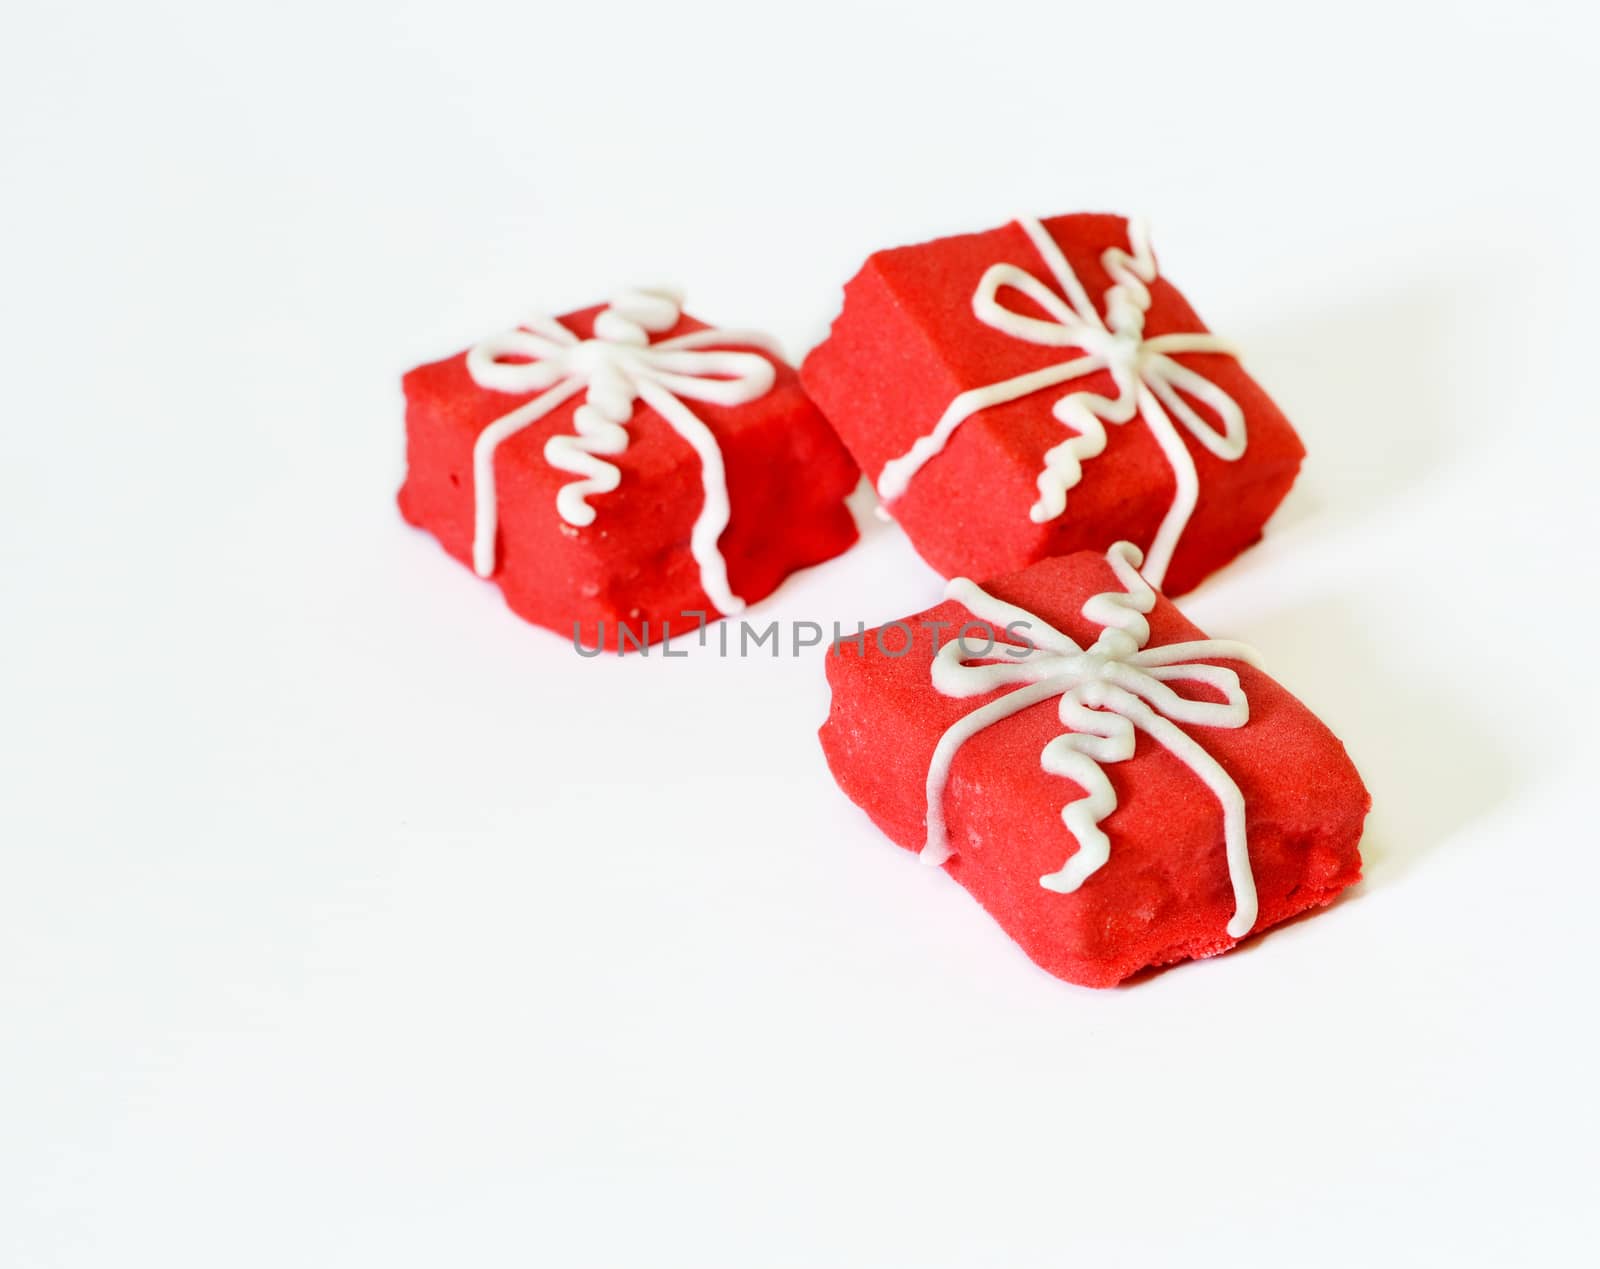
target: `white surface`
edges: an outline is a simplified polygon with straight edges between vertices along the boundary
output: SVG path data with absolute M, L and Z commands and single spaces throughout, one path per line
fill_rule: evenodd
M 626 27 L 615 5 L 94 4 L 16 11 L 0 50 L 4 394 L 0 769 L 0 1265 L 19 1266 L 1019 1265 L 1573 1263 L 1591 1236 L 1596 1160 L 1594 535 L 1597 31 L 1588 5 L 1066 6 L 767 7 L 747 2 L 701 16 L 661 3 Z M 831 785 L 812 733 L 827 708 L 819 659 L 588 662 L 507 614 L 495 592 L 398 520 L 401 369 L 466 345 L 532 306 L 573 307 L 635 280 L 681 280 L 703 316 L 773 329 L 797 355 L 825 330 L 843 281 L 872 247 L 1083 206 L 1147 211 L 1164 265 L 1300 424 L 1312 459 L 1266 542 L 1185 605 L 1216 634 L 1243 637 L 1344 736 L 1374 790 L 1366 882 L 1347 902 L 1228 957 L 1097 995 L 1038 973 L 956 886 L 881 840 Z M 754 617 L 874 622 L 922 606 L 937 584 L 890 528 L 792 583 Z

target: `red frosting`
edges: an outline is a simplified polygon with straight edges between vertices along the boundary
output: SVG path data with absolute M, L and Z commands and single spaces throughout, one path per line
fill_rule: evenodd
M 621 626 L 632 632 L 628 647 L 700 626 L 696 611 L 716 615 L 689 549 L 691 530 L 703 503 L 700 464 L 692 448 L 651 407 L 635 402 L 627 451 L 608 459 L 622 474 L 618 489 L 589 499 L 597 515 L 590 527 L 572 527 L 556 513 L 557 492 L 577 477 L 548 464 L 542 454 L 548 437 L 571 432 L 581 394 L 499 445 L 495 465 L 499 518 L 495 579 L 511 609 L 526 619 L 593 646 L 603 633 L 604 646 L 617 648 Z M 802 390 L 793 368 L 775 359 L 776 384 L 760 398 L 739 407 L 687 402 L 715 436 L 724 457 L 731 517 L 719 541 L 732 591 L 749 604 L 765 597 L 792 571 L 836 556 L 856 540 L 857 530 L 843 500 L 859 478 L 854 462 Z M 471 380 L 463 354 L 417 368 L 405 376 L 408 473 L 398 501 L 406 520 L 433 533 L 450 554 L 471 567 L 474 522 L 473 445 L 479 432 L 532 396 L 489 391 Z M 590 336 L 598 306 L 561 318 L 578 337 Z M 705 324 L 686 316 L 659 340 L 705 328 Z
M 1084 793 L 1075 782 L 1041 770 L 1040 751 L 1064 730 L 1053 700 L 1040 703 L 973 735 L 956 754 L 943 799 L 954 856 L 945 866 L 1040 966 L 1061 977 L 1087 986 L 1108 987 L 1147 967 L 1220 953 L 1237 944 L 1225 929 L 1236 906 L 1226 863 L 1221 807 L 1194 771 L 1141 731 L 1133 758 L 1104 766 L 1119 806 L 1101 824 L 1111 843 L 1109 861 L 1070 895 L 1040 886 L 1077 848 L 1060 812 Z M 1261 909 L 1253 934 L 1331 900 L 1360 877 L 1359 838 L 1371 799 L 1341 743 L 1306 707 L 1258 668 L 1218 661 L 1237 671 L 1249 705 L 1249 721 L 1240 728 L 1184 727 L 1234 779 L 1246 800 L 1249 852 Z M 960 699 L 942 696 L 929 680 L 936 636 L 923 622 L 957 623 L 943 632 L 942 645 L 974 615 L 952 600 L 892 626 L 831 650 L 826 662 L 833 706 L 819 736 L 839 786 L 899 845 L 920 851 L 925 837 L 925 778 L 935 746 L 947 727 L 994 696 Z M 1098 592 L 1123 590 L 1102 554 L 1082 553 L 1045 561 L 984 586 L 990 594 L 1028 610 L 1087 647 L 1102 629 L 1080 613 L 1085 600 Z M 1207 637 L 1163 598 L 1149 615 L 1152 646 Z M 1177 685 L 1189 696 L 1206 692 L 1195 685 Z
M 1013 222 L 1003 228 L 875 253 L 845 288 L 845 305 L 828 339 L 807 357 L 801 371 L 804 385 L 874 482 L 885 464 L 930 431 L 956 395 L 1081 355 L 1078 350 L 1044 347 L 1016 339 L 979 321 L 971 302 L 983 274 L 994 263 L 1012 262 L 1057 290 L 1053 276 L 1022 228 Z M 1176 488 L 1169 465 L 1142 419 L 1109 426 L 1105 452 L 1085 462 L 1083 480 L 1067 493 L 1067 511 L 1051 522 L 1036 525 L 1028 517 L 1045 452 L 1073 434 L 1050 413 L 1055 402 L 1071 390 L 1117 395 L 1111 375 L 1104 371 L 976 413 L 959 426 L 944 451 L 921 468 L 892 510 L 920 554 L 943 575 L 982 578 L 1020 569 L 1039 559 L 1084 549 L 1103 550 L 1123 538 L 1148 549 Z M 1231 463 L 1213 455 L 1179 427 L 1198 469 L 1199 503 L 1172 560 L 1164 588 L 1173 595 L 1190 588 L 1253 542 L 1295 478 L 1305 451 L 1286 419 L 1233 356 L 1183 353 L 1175 357 L 1232 395 L 1245 414 L 1249 443 L 1243 456 Z M 1083 214 L 1043 221 L 1101 312 L 1110 280 L 1100 261 L 1106 247 L 1128 245 L 1127 222 L 1119 216 Z M 1175 286 L 1158 276 L 1144 327 L 1147 335 L 1207 330 Z M 1017 291 L 1005 291 L 1005 305 L 1033 316 L 1048 317 Z M 1201 417 L 1217 422 L 1208 407 L 1196 404 Z

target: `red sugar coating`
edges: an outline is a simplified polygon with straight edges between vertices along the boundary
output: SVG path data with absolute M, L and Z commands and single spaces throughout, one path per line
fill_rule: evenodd
M 692 448 L 644 401 L 635 402 L 626 452 L 606 459 L 619 469 L 622 481 L 614 492 L 590 496 L 596 520 L 580 529 L 557 515 L 556 493 L 578 476 L 551 466 L 542 453 L 550 436 L 572 433 L 582 393 L 499 445 L 495 462 L 499 525 L 494 578 L 511 609 L 528 620 L 594 647 L 604 622 L 604 646 L 616 649 L 622 626 L 631 631 L 627 647 L 690 631 L 702 624 L 694 612 L 715 613 L 690 552 L 690 534 L 703 503 L 700 463 Z M 854 461 L 801 389 L 794 369 L 771 357 L 778 375 L 770 391 L 738 407 L 686 401 L 715 436 L 724 457 L 731 516 L 719 542 L 733 593 L 751 604 L 770 594 L 790 572 L 837 556 L 854 542 L 858 533 L 844 499 L 860 477 Z M 451 555 L 471 568 L 474 524 L 473 445 L 480 431 L 533 396 L 491 391 L 472 381 L 463 353 L 405 374 L 408 473 L 397 501 L 406 520 L 431 532 Z M 590 337 L 599 305 L 560 318 L 577 337 Z M 652 342 L 706 328 L 687 315 Z
M 1119 805 L 1100 825 L 1110 840 L 1110 859 L 1072 894 L 1059 894 L 1038 884 L 1078 849 L 1061 818 L 1062 807 L 1084 794 L 1074 781 L 1041 770 L 1040 751 L 1063 730 L 1056 699 L 1038 703 L 973 735 L 957 752 L 943 798 L 954 854 L 945 867 L 1043 969 L 1077 984 L 1106 988 L 1147 967 L 1223 953 L 1238 943 L 1225 930 L 1235 908 L 1225 855 L 1221 806 L 1193 770 L 1141 731 L 1132 759 L 1104 765 Z M 1358 844 L 1371 799 L 1340 741 L 1300 702 L 1260 670 L 1234 661 L 1218 662 L 1237 671 L 1249 705 L 1249 722 L 1237 729 L 1188 725 L 1183 727 L 1232 777 L 1245 797 L 1250 859 L 1261 906 L 1253 934 L 1328 902 L 1361 877 Z M 909 654 L 886 656 L 875 635 L 833 648 L 826 659 L 833 706 L 819 738 L 840 788 L 899 846 L 920 851 L 925 837 L 925 779 L 936 744 L 948 726 L 997 695 L 960 699 L 942 696 L 929 680 L 936 635 L 923 622 L 955 623 L 938 642 L 947 644 L 972 616 L 959 602 L 949 601 L 904 620 L 913 634 Z M 1088 647 L 1102 628 L 1080 614 L 1086 598 L 1121 588 L 1103 555 L 1089 552 L 1048 560 L 984 586 L 990 594 L 1026 609 Z M 1163 597 L 1149 615 L 1150 647 L 1207 637 Z M 885 626 L 882 646 L 895 653 L 905 644 L 905 631 Z M 1207 689 L 1187 685 L 1183 694 L 1204 697 Z
M 999 262 L 1015 264 L 1057 290 L 1055 279 L 1020 225 L 874 253 L 845 288 L 844 306 L 827 339 L 806 358 L 800 374 L 808 391 L 875 483 L 884 465 L 929 432 L 958 394 L 1080 356 L 1080 350 L 1044 347 L 1011 337 L 981 322 L 973 312 L 972 298 L 986 269 Z M 1085 461 L 1083 479 L 1068 492 L 1066 512 L 1043 525 L 1029 520 L 1045 452 L 1074 434 L 1050 413 L 1055 402 L 1071 390 L 1117 396 L 1111 373 L 1103 371 L 975 413 L 958 427 L 945 449 L 918 471 L 892 511 L 918 551 L 942 575 L 984 578 L 1018 570 L 1040 559 L 1128 540 L 1148 549 L 1175 493 L 1169 464 L 1142 418 L 1107 426 L 1108 443 L 1101 455 Z M 1183 353 L 1174 357 L 1230 394 L 1244 412 L 1248 436 L 1246 452 L 1233 463 L 1214 456 L 1180 426 L 1179 433 L 1194 459 L 1200 481 L 1199 501 L 1167 572 L 1166 593 L 1182 594 L 1254 542 L 1295 478 L 1305 450 L 1289 423 L 1233 356 Z M 1100 258 L 1108 246 L 1128 247 L 1127 221 L 1118 215 L 1078 214 L 1043 221 L 1101 313 L 1110 280 Z M 1157 276 L 1145 325 L 1146 336 L 1208 330 L 1178 290 Z M 1048 318 L 1030 299 L 1008 288 L 1003 303 L 1020 313 Z M 1197 403 L 1199 414 L 1216 426 L 1215 412 Z

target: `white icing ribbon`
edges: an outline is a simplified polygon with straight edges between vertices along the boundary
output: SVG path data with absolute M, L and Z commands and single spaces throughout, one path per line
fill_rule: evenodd
M 1157 594 L 1138 570 L 1143 553 L 1129 542 L 1118 542 L 1106 555 L 1124 591 L 1099 593 L 1085 602 L 1081 613 L 1104 628 L 1087 650 L 1034 614 L 993 597 L 965 578 L 952 579 L 945 591 L 995 632 L 1022 629 L 1032 647 L 1001 644 L 974 658 L 960 639 L 940 647 L 931 665 L 932 684 L 944 696 L 966 698 L 1012 689 L 950 725 L 938 742 L 927 773 L 927 836 L 920 858 L 937 866 L 951 857 L 942 799 L 956 752 L 974 734 L 1033 705 L 1059 697 L 1059 719 L 1069 732 L 1050 741 L 1041 752 L 1042 768 L 1080 784 L 1085 796 L 1064 806 L 1061 818 L 1079 845 L 1060 870 L 1039 879 L 1042 887 L 1070 894 L 1109 860 L 1111 842 L 1098 825 L 1117 807 L 1117 796 L 1101 766 L 1133 757 L 1136 730 L 1144 732 L 1192 769 L 1222 806 L 1225 849 L 1236 908 L 1226 932 L 1241 939 L 1257 922 L 1257 896 L 1248 852 L 1245 799 L 1233 779 L 1179 724 L 1235 729 L 1246 725 L 1250 711 L 1236 671 L 1201 659 L 1223 659 L 1258 665 L 1256 651 L 1236 641 L 1207 639 L 1147 648 L 1150 613 Z M 1220 694 L 1223 700 L 1197 700 L 1178 694 L 1169 683 L 1196 682 Z
M 489 425 L 477 438 L 473 452 L 475 500 L 474 569 L 489 578 L 496 567 L 497 504 L 493 461 L 499 445 L 583 391 L 588 395 L 573 417 L 575 434 L 550 437 L 543 453 L 550 466 L 581 477 L 563 486 L 557 496 L 557 512 L 567 523 L 584 528 L 596 519 L 588 498 L 617 489 L 621 471 L 606 459 L 624 453 L 630 440 L 626 427 L 638 400 L 657 412 L 694 450 L 699 459 L 704 499 L 691 533 L 691 553 L 699 568 L 702 587 L 719 613 L 734 614 L 745 605 L 730 589 L 725 562 L 717 544 L 730 516 L 723 457 L 714 436 L 682 398 L 729 406 L 745 404 L 764 395 L 776 381 L 773 363 L 759 353 L 726 347 L 735 345 L 781 355 L 772 340 L 756 332 L 707 329 L 652 343 L 651 335 L 672 329 L 681 318 L 681 294 L 655 289 L 624 292 L 595 318 L 592 338 L 581 340 L 552 316 L 535 316 L 519 327 L 486 338 L 467 353 L 467 369 L 476 383 L 495 392 L 539 394 Z
M 1171 467 L 1176 483 L 1175 497 L 1148 552 L 1144 574 L 1157 588 L 1163 583 L 1173 553 L 1197 503 L 1199 483 L 1193 459 L 1173 422 L 1174 418 L 1209 451 L 1227 462 L 1240 458 L 1247 444 L 1242 408 L 1224 390 L 1171 355 L 1185 353 L 1237 354 L 1231 344 L 1210 333 L 1177 333 L 1145 338 L 1144 325 L 1158 268 L 1142 221 L 1128 224 L 1132 254 L 1111 246 L 1100 258 L 1113 283 L 1106 293 L 1103 319 L 1054 239 L 1036 218 L 1018 219 L 1060 288 L 1059 294 L 1026 270 L 1009 263 L 995 263 L 982 275 L 971 306 L 981 322 L 1014 338 L 1041 346 L 1076 349 L 1085 355 L 957 395 L 931 431 L 882 468 L 876 487 L 885 503 L 902 496 L 919 469 L 943 450 L 958 427 L 977 412 L 1104 370 L 1111 373 L 1118 392 L 1114 399 L 1081 389 L 1057 400 L 1051 413 L 1075 434 L 1047 452 L 1037 483 L 1039 497 L 1028 513 L 1035 523 L 1049 522 L 1066 510 L 1067 492 L 1082 480 L 1082 463 L 1102 453 L 1108 441 L 1104 423 L 1122 424 L 1141 414 Z M 999 292 L 1008 287 L 1025 295 L 1050 316 L 1048 320 L 1017 312 L 1000 303 Z M 1195 410 L 1186 396 L 1211 407 L 1223 424 L 1220 432 Z

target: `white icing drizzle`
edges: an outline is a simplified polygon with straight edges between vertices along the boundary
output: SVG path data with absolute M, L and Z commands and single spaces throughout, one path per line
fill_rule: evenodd
M 1143 553 L 1129 542 L 1118 542 L 1105 556 L 1124 591 L 1098 593 L 1085 602 L 1081 613 L 1104 628 L 1087 650 L 1034 614 L 993 597 L 965 578 L 952 579 L 945 592 L 998 633 L 1019 622 L 1032 648 L 1001 644 L 982 659 L 972 657 L 958 639 L 940 648 L 931 665 L 932 684 L 944 696 L 966 698 L 1012 689 L 958 720 L 940 737 L 927 772 L 927 836 L 920 858 L 937 866 L 951 857 L 942 799 L 956 752 L 976 732 L 1033 705 L 1059 697 L 1058 717 L 1068 732 L 1050 741 L 1041 752 L 1042 768 L 1080 784 L 1085 796 L 1064 806 L 1061 818 L 1079 845 L 1060 870 L 1039 879 L 1042 887 L 1071 894 L 1109 859 L 1111 842 L 1098 825 L 1117 807 L 1117 797 L 1102 767 L 1134 756 L 1136 730 L 1143 731 L 1194 771 L 1221 803 L 1227 862 L 1236 910 L 1226 929 L 1230 936 L 1241 939 L 1257 922 L 1257 898 L 1248 851 L 1245 801 L 1237 785 L 1209 753 L 1177 724 L 1237 729 L 1249 721 L 1248 703 L 1234 669 L 1202 663 L 1202 659 L 1225 659 L 1258 665 L 1256 651 L 1236 641 L 1207 639 L 1147 648 L 1149 614 L 1157 595 L 1139 571 Z M 1197 682 L 1221 694 L 1223 701 L 1197 700 L 1179 695 L 1168 683 Z
M 467 369 L 477 384 L 498 392 L 539 394 L 483 429 L 474 445 L 475 530 L 473 550 L 474 568 L 484 578 L 495 572 L 498 513 L 494 472 L 494 455 L 500 444 L 583 391 L 587 396 L 574 415 L 575 434 L 550 437 L 543 452 L 550 466 L 580 477 L 559 489 L 556 509 L 563 520 L 579 528 L 592 524 L 596 514 L 588 499 L 619 487 L 621 471 L 607 459 L 625 452 L 630 440 L 626 426 L 641 399 L 693 447 L 700 463 L 704 502 L 691 532 L 691 548 L 705 593 L 720 613 L 733 614 L 745 605 L 730 589 L 718 542 L 730 515 L 723 459 L 714 435 L 681 398 L 723 405 L 742 405 L 765 394 L 776 380 L 773 364 L 761 353 L 736 350 L 727 345 L 759 348 L 775 357 L 781 355 L 771 339 L 757 332 L 707 329 L 651 343 L 651 336 L 672 329 L 681 318 L 681 296 L 674 291 L 632 290 L 617 296 L 595 319 L 592 338 L 581 340 L 553 317 L 536 316 L 517 328 L 486 338 L 467 353 Z
M 1198 476 L 1192 458 L 1174 423 L 1174 418 L 1210 452 L 1229 462 L 1241 457 L 1247 441 L 1243 411 L 1227 393 L 1204 376 L 1174 360 L 1172 354 L 1206 352 L 1238 355 L 1229 343 L 1209 333 L 1183 333 L 1144 337 L 1144 324 L 1157 267 L 1143 222 L 1129 222 L 1131 254 L 1113 245 L 1100 258 L 1114 284 L 1106 291 L 1103 319 L 1056 242 L 1037 219 L 1018 219 L 1060 288 L 1059 294 L 1026 270 L 1009 263 L 995 263 L 983 274 L 972 300 L 979 321 L 1014 338 L 1041 346 L 1077 349 L 1085 355 L 957 395 L 931 431 L 883 467 L 876 484 L 885 503 L 903 495 L 917 471 L 943 450 L 959 425 L 978 412 L 1102 370 L 1110 371 L 1118 392 L 1114 399 L 1084 390 L 1067 393 L 1055 403 L 1051 413 L 1074 434 L 1047 452 L 1037 483 L 1039 497 L 1028 513 L 1036 524 L 1056 519 L 1066 508 L 1067 492 L 1082 479 L 1082 463 L 1101 454 L 1108 443 L 1104 423 L 1122 424 L 1142 414 L 1171 467 L 1176 483 L 1175 497 L 1149 549 L 1144 575 L 1159 588 L 1198 498 Z M 1007 287 L 1023 293 L 1049 315 L 1050 321 L 1017 312 L 1000 303 L 998 293 Z M 1185 395 L 1208 405 L 1223 422 L 1220 433 L 1192 407 Z

